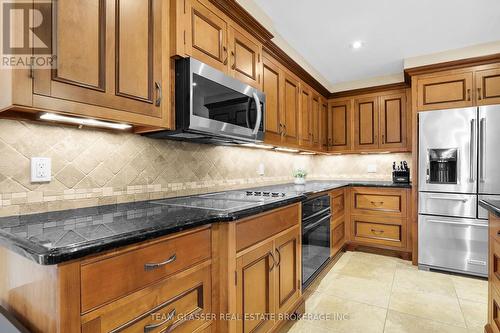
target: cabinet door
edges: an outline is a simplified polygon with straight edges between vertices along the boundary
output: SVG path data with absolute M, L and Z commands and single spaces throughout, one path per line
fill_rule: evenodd
M 34 94 L 53 97 L 68 101 L 78 102 L 153 117 L 161 117 L 162 35 L 162 2 L 158 0 L 127 0 L 117 1 L 91 0 L 83 2 L 76 0 L 53 1 L 53 11 L 51 31 L 45 31 L 53 36 L 54 45 L 50 46 L 57 61 L 55 68 L 35 70 Z M 117 118 L 123 120 L 116 112 L 108 111 L 110 114 L 101 111 L 100 118 Z M 62 110 L 87 115 L 85 109 L 75 107 L 75 110 Z M 48 105 L 35 105 L 50 108 Z
M 282 120 L 284 131 L 283 136 L 286 144 L 294 145 L 298 144 L 300 100 L 299 85 L 298 79 L 286 72 L 284 72 L 283 97 L 283 107 L 284 107 Z
M 229 39 L 231 54 L 231 66 L 230 66 L 232 75 L 239 80 L 260 89 L 261 85 L 260 79 L 261 73 L 261 44 L 246 32 L 235 27 L 231 26 L 229 30 Z
M 355 126 L 354 135 L 355 133 L 354 148 L 361 151 L 371 149 L 375 149 L 379 147 L 378 130 L 379 132 L 379 106 L 377 97 L 370 97 L 368 98 L 356 99 L 354 105 Z
M 331 256 L 335 256 L 343 247 L 345 243 L 345 220 L 344 216 L 340 216 L 340 217 L 333 221 L 332 220 L 331 229 Z
M 191 0 L 190 13 L 190 17 L 187 19 L 188 23 L 186 42 L 187 43 L 186 52 L 193 57 L 211 66 L 224 72 L 227 72 L 228 57 L 227 40 L 227 24 L 224 17 L 218 15 L 214 7 L 206 1 L 202 0 Z
M 275 312 L 275 259 L 274 242 L 270 241 L 241 256 L 237 260 L 237 309 L 238 313 L 242 319 L 237 321 L 237 332 L 243 333 L 256 332 L 267 332 L 274 324 L 273 318 L 244 318 L 245 314 L 263 314 Z
M 320 112 L 320 128 L 321 144 L 321 148 L 323 151 L 327 151 L 329 147 L 329 140 L 328 111 L 328 103 L 324 100 L 322 100 Z
M 407 141 L 407 129 L 406 106 L 406 94 L 404 93 L 380 97 L 380 148 L 402 148 L 406 147 Z
M 453 108 L 460 108 L 473 106 L 472 89 L 472 72 L 467 73 L 441 76 L 429 78 L 425 78 L 418 80 L 417 87 L 417 109 L 420 111 Z
M 350 99 L 345 101 L 335 101 L 330 103 L 328 122 L 329 128 L 329 149 L 332 151 L 345 151 L 351 149 L 351 125 L 352 103 Z
M 272 144 L 281 142 L 281 138 L 283 131 L 283 125 L 281 121 L 281 100 L 280 96 L 281 80 L 280 70 L 276 64 L 265 56 L 263 59 L 263 74 L 262 87 L 266 97 L 265 128 L 265 142 Z
M 311 113 L 310 120 L 311 118 L 310 127 L 311 137 L 311 141 L 314 147 L 320 149 L 320 124 L 319 126 L 320 118 L 320 98 L 317 94 L 312 96 L 311 105 Z
M 500 69 L 493 69 L 491 70 L 479 71 L 475 73 L 477 94 L 476 95 L 478 105 L 499 104 L 500 102 Z
M 275 240 L 276 258 L 277 262 L 276 269 L 276 313 L 286 313 L 300 296 L 300 262 L 299 258 L 300 254 L 300 228 L 294 228 L 284 235 Z
M 312 94 L 308 87 L 301 86 L 300 101 L 301 101 L 300 108 L 300 145 L 310 147 L 312 143 L 311 138 L 312 138 L 311 127 L 311 108 Z

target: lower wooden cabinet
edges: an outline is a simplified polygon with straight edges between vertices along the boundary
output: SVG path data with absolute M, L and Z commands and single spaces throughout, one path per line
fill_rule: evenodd
M 348 225 L 346 226 L 348 241 L 353 247 L 359 245 L 394 250 L 404 253 L 406 259 L 412 250 L 411 237 L 411 229 L 408 225 L 409 217 L 409 205 L 410 190 L 406 189 L 374 187 L 354 187 L 349 190 L 350 194 L 349 221 Z
M 237 276 L 236 285 L 238 316 L 243 319 L 238 321 L 237 332 L 268 332 L 275 324 L 273 316 L 279 318 L 279 314 L 290 312 L 291 308 L 299 299 L 301 295 L 300 266 L 300 231 L 299 227 L 293 227 L 276 238 L 265 242 L 248 252 L 238 257 L 236 267 Z M 266 317 L 267 313 L 271 317 Z
M 265 314 L 275 313 L 275 273 L 276 263 L 274 245 L 273 239 L 263 244 L 251 251 L 243 255 L 237 259 L 236 268 L 237 277 L 236 282 L 237 287 L 236 291 L 237 295 L 237 315 L 242 319 L 237 321 L 237 332 L 266 332 L 272 328 L 275 320 L 265 317 Z M 253 314 L 261 314 L 261 316 L 252 317 Z
M 286 313 L 297 300 L 300 296 L 301 287 L 300 268 L 300 232 L 299 228 L 293 228 L 288 232 L 275 240 L 275 250 L 277 255 L 276 274 L 276 313 Z
M 500 238 L 498 234 L 500 223 L 500 217 L 490 212 L 489 217 L 489 245 L 488 290 L 488 323 L 485 332 L 492 333 L 500 333 Z
M 211 311 L 211 265 L 206 264 L 194 269 L 146 288 L 137 293 L 132 294 L 82 316 L 82 333 L 127 332 L 127 333 L 162 332 L 191 333 L 205 324 L 206 320 L 194 320 L 195 316 L 202 314 L 208 315 Z

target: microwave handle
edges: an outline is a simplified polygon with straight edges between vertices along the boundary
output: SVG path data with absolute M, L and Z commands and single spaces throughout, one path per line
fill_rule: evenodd
M 262 119 L 262 108 L 260 102 L 260 100 L 256 93 L 254 91 L 253 96 L 254 100 L 255 100 L 257 112 L 257 117 L 255 127 L 253 130 L 253 135 L 257 135 L 257 134 L 259 130 Z

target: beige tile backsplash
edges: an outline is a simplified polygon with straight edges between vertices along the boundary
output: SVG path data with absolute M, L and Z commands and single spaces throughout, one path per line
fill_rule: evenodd
M 245 187 L 270 183 L 288 182 L 292 180 L 292 171 L 296 168 L 305 168 L 309 173 L 309 179 L 390 179 L 392 160 L 410 160 L 410 154 L 345 155 L 339 156 L 309 156 L 245 148 L 202 145 L 164 140 L 156 140 L 132 134 L 112 132 L 90 129 L 79 129 L 57 125 L 5 120 L 0 120 L 0 216 L 23 214 L 107 204 L 135 201 Z M 53 182 L 41 184 L 30 183 L 30 157 L 51 157 Z M 377 165 L 377 173 L 368 174 L 366 169 L 369 164 Z M 258 176 L 257 169 L 261 162 L 265 167 L 265 176 Z

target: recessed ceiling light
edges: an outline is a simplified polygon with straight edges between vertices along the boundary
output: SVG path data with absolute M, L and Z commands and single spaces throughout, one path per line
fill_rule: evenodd
M 358 40 L 359 41 L 355 41 L 351 43 L 351 48 L 355 49 L 359 49 L 363 46 L 363 42 Z

